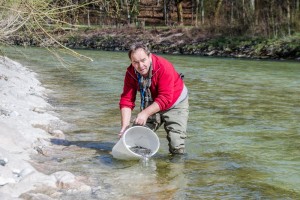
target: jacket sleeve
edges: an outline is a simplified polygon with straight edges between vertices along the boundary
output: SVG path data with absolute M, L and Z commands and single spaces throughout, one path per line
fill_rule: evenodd
M 131 73 L 127 70 L 125 76 L 124 81 L 123 92 L 122 92 L 119 104 L 120 109 L 124 107 L 127 107 L 133 110 L 135 106 L 136 95 L 138 87 L 137 86 L 137 81 Z

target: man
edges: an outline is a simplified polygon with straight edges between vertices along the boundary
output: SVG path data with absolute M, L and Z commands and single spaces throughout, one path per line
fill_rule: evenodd
M 128 54 L 131 64 L 127 69 L 125 77 L 123 91 L 119 102 L 121 113 L 121 128 L 119 136 L 121 136 L 130 125 L 131 114 L 135 106 L 136 95 L 138 90 L 140 92 L 141 100 L 141 109 L 134 121 L 135 125 L 147 126 L 155 131 L 164 123 L 164 128 L 167 133 L 167 138 L 169 142 L 169 151 L 173 154 L 185 154 L 185 142 L 188 116 L 189 112 L 188 95 L 188 91 L 180 75 L 169 61 L 157 55 L 151 54 L 147 46 L 141 43 L 135 43 L 130 48 Z

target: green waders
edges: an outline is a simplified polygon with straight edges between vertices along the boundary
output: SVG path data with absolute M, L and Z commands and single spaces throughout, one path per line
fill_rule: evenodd
M 183 154 L 185 151 L 185 139 L 187 136 L 186 132 L 187 128 L 187 124 L 189 112 L 189 108 L 188 97 L 176 105 L 172 108 L 166 111 L 160 112 L 153 115 L 148 118 L 147 122 L 147 126 L 154 131 L 155 131 L 163 124 L 164 124 L 164 128 L 167 133 L 167 138 L 169 142 L 169 149 L 170 153 L 175 154 Z

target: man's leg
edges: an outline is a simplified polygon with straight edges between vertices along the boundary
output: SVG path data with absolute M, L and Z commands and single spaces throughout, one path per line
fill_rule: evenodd
M 167 133 L 167 138 L 169 142 L 169 149 L 170 153 L 175 154 L 183 154 L 185 151 L 185 139 L 187 136 L 186 134 L 188 117 L 189 113 L 189 108 L 188 97 L 183 101 L 181 102 L 173 108 L 163 113 L 162 114 L 162 122 L 164 122 L 164 127 Z

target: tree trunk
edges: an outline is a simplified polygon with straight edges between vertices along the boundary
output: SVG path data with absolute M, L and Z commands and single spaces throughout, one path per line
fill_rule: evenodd
M 218 0 L 216 6 L 214 18 L 215 25 L 217 25 L 219 21 L 219 17 L 220 11 L 222 4 L 223 0 Z
M 88 27 L 90 27 L 91 26 L 90 21 L 90 12 L 88 8 L 87 13 Z
M 300 18 L 299 14 L 300 10 L 299 11 L 300 5 L 300 0 L 297 0 L 296 3 L 294 10 L 294 15 L 292 20 L 295 24 L 296 21 L 296 26 L 299 26 L 300 25 L 299 20 L 300 22 L 299 16 Z
M 198 21 L 199 11 L 199 7 L 200 3 L 199 0 L 196 0 L 195 13 L 195 24 L 196 28 L 198 25 Z
M 250 2 L 251 10 L 254 11 L 255 11 L 255 0 L 251 0 Z
M 290 37 L 291 33 L 291 17 L 290 4 L 290 0 L 287 0 L 287 16 L 288 30 L 288 34 Z
M 255 19 L 255 25 L 258 25 L 259 13 L 259 9 L 261 9 L 261 8 L 258 3 L 260 3 L 254 0 L 252 0 L 253 2 L 253 6 L 254 10 L 253 8 Z
M 167 5 L 167 1 L 169 0 L 163 0 L 163 13 L 164 21 L 165 25 L 168 25 L 168 20 Z
M 201 21 L 202 25 L 203 25 L 205 21 L 204 18 L 204 0 L 201 0 Z
M 245 24 L 246 14 L 245 10 L 246 12 L 245 5 L 245 0 L 242 0 L 242 12 L 243 20 L 242 18 L 243 26 Z
M 235 3 L 231 2 L 231 9 L 230 22 L 232 24 L 234 20 L 234 4 Z
M 178 24 L 179 26 L 183 26 L 183 11 L 182 4 L 182 0 L 178 1 L 176 2 L 178 2 L 177 5 L 177 18 Z
M 192 12 L 191 16 L 192 26 L 194 23 L 194 0 L 192 0 L 191 4 L 192 2 L 191 10 L 191 14 Z
M 126 11 L 127 17 L 126 15 L 127 20 L 127 24 L 129 27 L 130 23 L 130 18 L 129 7 L 128 2 L 129 1 L 125 0 L 126 7 Z

